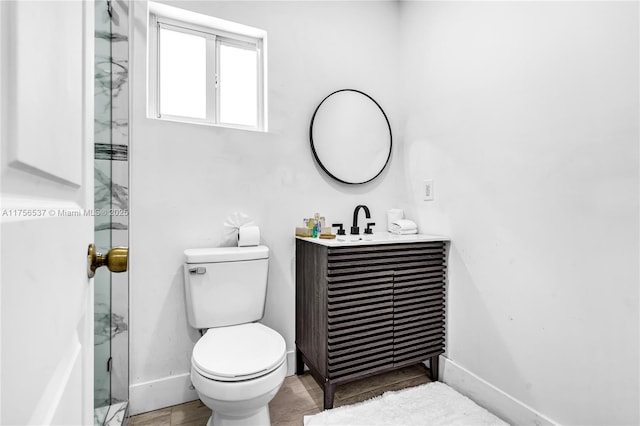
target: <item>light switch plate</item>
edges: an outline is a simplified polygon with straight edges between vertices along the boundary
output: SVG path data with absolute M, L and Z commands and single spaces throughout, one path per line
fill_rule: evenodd
M 431 179 L 425 179 L 423 182 L 423 201 L 431 201 L 434 199 L 433 188 L 433 180 Z

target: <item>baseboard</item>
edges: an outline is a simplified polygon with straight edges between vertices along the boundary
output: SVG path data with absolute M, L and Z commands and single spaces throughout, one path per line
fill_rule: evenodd
M 442 381 L 507 422 L 514 425 L 535 425 L 539 426 L 558 425 L 558 423 L 545 416 L 481 378 L 444 356 L 440 356 L 440 376 Z
M 295 354 L 295 350 L 287 352 L 287 376 L 291 376 L 295 374 L 296 360 Z
M 182 374 L 136 384 L 130 385 L 129 404 L 129 415 L 131 416 L 199 399 L 198 396 L 192 385 L 189 372 Z M 295 351 L 289 351 L 287 354 L 287 376 L 295 374 Z
M 198 396 L 191 383 L 190 373 L 185 373 L 155 380 L 134 384 L 130 386 L 129 403 L 129 415 L 131 416 L 199 399 Z

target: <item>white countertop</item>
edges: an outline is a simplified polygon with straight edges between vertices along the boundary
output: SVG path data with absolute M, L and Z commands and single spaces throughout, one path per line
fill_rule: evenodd
M 392 234 L 388 232 L 378 232 L 371 235 L 366 235 L 362 234 L 355 236 L 350 235 L 340 236 L 346 240 L 341 241 L 337 238 L 333 239 L 326 239 L 306 237 L 295 237 L 298 239 L 330 247 L 353 246 L 387 244 L 406 243 L 424 242 L 441 241 L 450 241 L 449 237 L 438 235 L 422 234 L 400 235 Z

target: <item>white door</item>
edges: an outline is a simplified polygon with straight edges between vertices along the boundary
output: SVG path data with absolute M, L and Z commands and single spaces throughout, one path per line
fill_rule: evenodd
M 92 1 L 0 1 L 0 100 L 0 133 L 2 140 L 0 208 L 1 212 L 0 355 L 0 425 L 38 424 L 83 425 L 93 424 L 93 281 L 88 279 L 86 269 L 87 245 L 93 241 L 93 218 L 88 210 L 93 208 L 93 74 L 94 14 Z

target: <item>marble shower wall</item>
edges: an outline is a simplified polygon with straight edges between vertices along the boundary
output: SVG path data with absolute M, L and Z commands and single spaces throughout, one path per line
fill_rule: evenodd
M 106 12 L 97 18 L 105 22 L 96 22 L 95 135 L 95 208 L 114 213 L 95 217 L 95 238 L 99 251 L 108 251 L 111 247 L 128 246 L 129 173 L 128 155 L 129 133 L 129 38 L 128 34 L 129 16 L 129 3 L 123 0 L 109 1 L 110 13 Z M 129 284 L 128 273 L 112 274 L 99 269 L 96 278 L 95 344 L 96 358 L 96 369 L 105 368 L 104 380 L 96 382 L 96 404 L 100 398 L 109 404 L 128 400 L 128 330 Z M 106 372 L 106 364 L 111 356 L 110 375 Z M 98 50 L 98 44 L 106 47 Z M 104 359 L 98 360 L 99 355 Z

